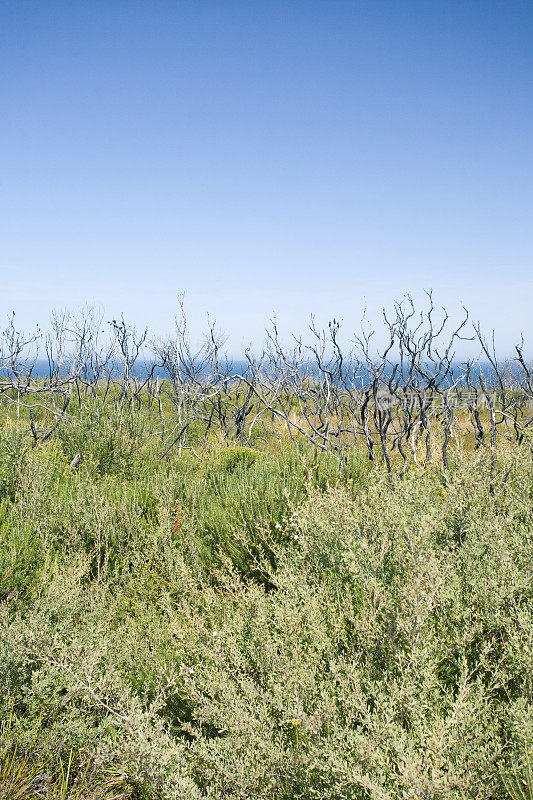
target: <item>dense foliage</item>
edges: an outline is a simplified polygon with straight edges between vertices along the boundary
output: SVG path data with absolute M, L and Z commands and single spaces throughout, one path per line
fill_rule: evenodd
M 213 443 L 200 459 L 187 451 L 161 459 L 154 439 L 139 439 L 134 423 L 107 419 L 87 433 L 82 426 L 58 429 L 46 442 L 34 447 L 24 428 L 8 417 L 0 434 L 0 794 L 2 798 L 287 798 L 402 798 L 530 798 L 533 737 L 533 473 L 529 446 L 516 443 L 500 448 L 497 475 L 487 449 L 473 450 L 455 436 L 447 466 L 414 464 L 392 490 L 386 472 L 356 450 L 342 467 L 335 458 L 309 450 L 296 454 L 289 438 L 281 436 L 262 450 Z M 83 454 L 78 467 L 69 467 L 75 451 Z

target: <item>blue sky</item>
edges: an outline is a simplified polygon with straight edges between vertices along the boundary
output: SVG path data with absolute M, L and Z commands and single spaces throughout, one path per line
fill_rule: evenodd
M 303 329 L 310 312 L 322 323 L 336 315 L 349 331 L 357 328 L 365 302 L 371 317 L 408 291 L 418 298 L 426 288 L 454 312 L 464 304 L 508 352 L 522 331 L 533 342 L 533 87 L 533 3 L 525 2 L 309 0 L 305 2 L 267 0 L 86 1 L 6 0 L 0 3 L 0 232 L 1 318 L 14 309 L 22 326 L 45 325 L 50 310 L 95 305 L 108 317 L 120 315 L 161 335 L 171 327 L 178 291 L 185 291 L 193 333 L 201 329 L 208 311 L 230 335 L 230 349 L 260 338 L 266 321 L 275 312 L 282 329 Z

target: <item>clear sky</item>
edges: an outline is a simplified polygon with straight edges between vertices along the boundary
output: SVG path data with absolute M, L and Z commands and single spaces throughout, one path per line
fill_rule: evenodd
M 161 334 L 171 327 L 178 292 L 184 290 L 194 332 L 210 313 L 231 336 L 230 348 L 260 338 L 267 319 L 275 312 L 282 328 L 301 329 L 312 311 L 322 323 L 335 316 L 355 330 L 365 302 L 371 316 L 409 290 L 417 298 L 426 288 L 453 310 L 465 303 L 488 332 L 494 327 L 499 345 L 509 351 L 521 332 L 533 342 L 533 2 L 450 0 L 306 0 L 145 0 L 0 0 L 0 317 L 15 309 L 21 325 L 45 324 L 50 310 L 95 305 L 109 318 L 120 314 Z

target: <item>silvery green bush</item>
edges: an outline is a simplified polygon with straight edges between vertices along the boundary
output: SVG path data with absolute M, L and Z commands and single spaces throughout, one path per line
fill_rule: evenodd
M 129 797 L 198 798 L 465 800 L 512 797 L 513 786 L 525 786 L 533 738 L 533 505 L 531 456 L 517 445 L 501 451 L 496 481 L 485 453 L 454 447 L 448 473 L 432 466 L 412 466 L 393 491 L 385 476 L 370 466 L 343 475 L 318 459 L 306 467 L 284 453 L 219 458 L 203 465 L 185 457 L 169 466 L 154 460 L 124 474 L 99 474 L 89 459 L 71 471 L 68 454 L 54 441 L 25 453 L 12 473 L 13 498 L 1 512 L 0 714 L 13 714 L 12 732 L 21 749 L 37 746 L 42 756 L 74 753 L 77 771 L 121 768 L 129 777 Z

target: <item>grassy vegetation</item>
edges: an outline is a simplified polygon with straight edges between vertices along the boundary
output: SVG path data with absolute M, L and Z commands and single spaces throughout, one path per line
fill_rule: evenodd
M 413 463 L 392 491 L 385 469 L 362 450 L 349 453 L 346 463 L 304 445 L 298 454 L 286 435 L 264 437 L 253 447 L 228 446 L 214 438 L 198 453 L 176 447 L 163 459 L 164 445 L 151 431 L 149 414 L 121 404 L 100 409 L 96 421 L 86 400 L 84 414 L 36 446 L 12 408 L 0 431 L 0 790 L 2 800 L 33 798 L 220 798 L 397 800 L 532 797 L 533 709 L 533 469 L 530 447 L 507 441 L 499 447 L 496 476 L 490 450 L 466 445 L 458 429 L 449 447 L 447 471 L 440 464 Z M 76 452 L 83 456 L 75 470 L 68 466 Z

